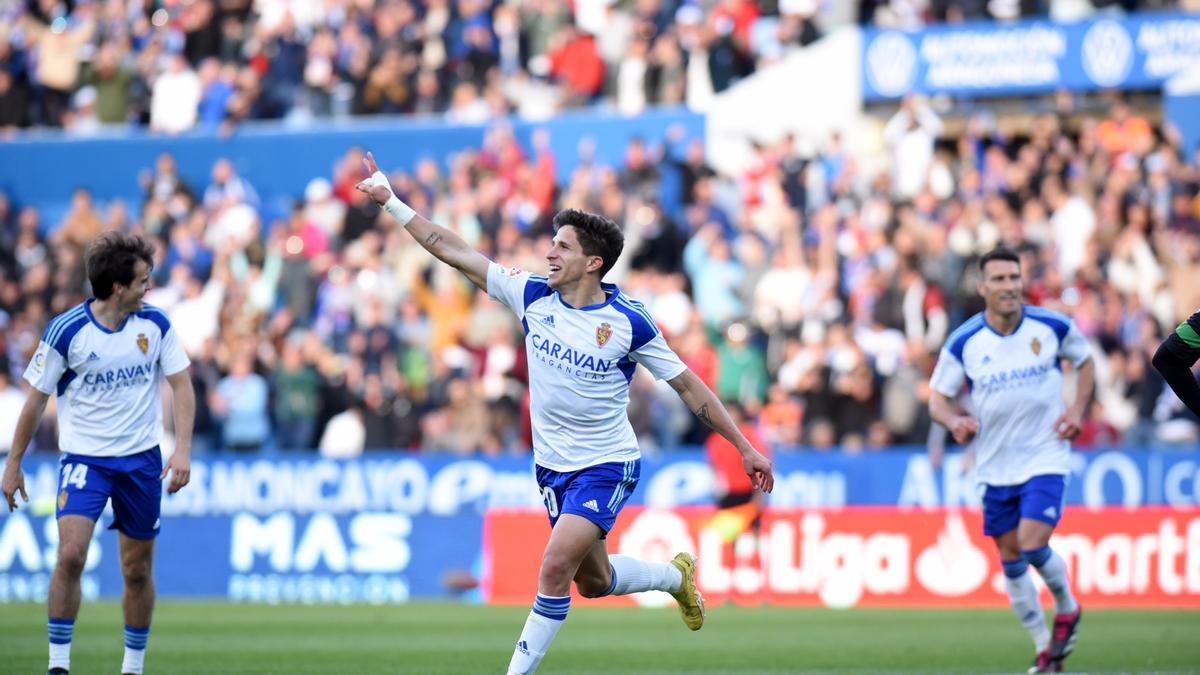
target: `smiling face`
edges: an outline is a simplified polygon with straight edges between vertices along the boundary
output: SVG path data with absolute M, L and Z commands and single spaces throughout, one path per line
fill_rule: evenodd
M 114 284 L 113 298 L 117 301 L 117 305 L 122 311 L 133 312 L 142 310 L 144 297 L 151 285 L 150 279 L 151 267 L 142 260 L 137 260 L 134 269 L 134 276 L 128 287 L 118 283 Z
M 1010 316 L 1020 311 L 1023 294 L 1023 280 L 1019 264 L 1008 260 L 991 260 L 984 267 L 978 289 L 989 311 L 1000 316 Z
M 548 284 L 551 288 L 559 288 L 565 285 L 577 283 L 589 273 L 602 269 L 603 259 L 599 256 L 586 254 L 580 243 L 574 226 L 564 226 L 559 228 L 552 241 L 552 245 L 546 256 L 549 265 Z

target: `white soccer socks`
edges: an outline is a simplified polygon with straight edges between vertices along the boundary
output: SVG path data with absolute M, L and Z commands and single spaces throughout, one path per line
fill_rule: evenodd
M 545 596 L 539 593 L 537 597 L 518 641 L 508 668 L 509 675 L 528 675 L 535 672 L 566 618 L 570 604 L 570 596 L 560 597 Z
M 74 623 L 74 619 L 64 619 L 48 618 L 47 628 L 49 644 L 49 658 L 48 669 L 61 668 L 69 671 L 70 665 L 70 652 Z
M 145 651 L 148 641 L 149 627 L 137 628 L 125 625 L 124 637 L 125 645 L 123 664 L 121 669 L 121 673 L 131 673 L 139 675 L 143 672 Z
M 679 590 L 682 580 L 682 576 L 678 568 L 669 563 L 660 563 L 644 561 L 624 555 L 610 555 L 609 559 L 613 580 L 609 592 L 605 595 L 623 595 L 654 590 L 675 593 Z
M 1078 604 L 1071 591 L 1065 561 L 1047 545 L 1039 549 L 1021 552 L 1022 558 L 1036 568 L 1054 597 L 1055 603 L 1055 610 L 1057 614 L 1072 614 L 1078 610 Z
M 1006 589 L 1014 612 L 1023 626 L 1029 633 L 1035 645 L 1035 651 L 1040 653 L 1049 646 L 1051 636 L 1045 620 L 1045 616 L 1039 602 L 1037 589 L 1027 571 L 1028 564 L 1023 560 L 1002 561 L 1004 572 Z

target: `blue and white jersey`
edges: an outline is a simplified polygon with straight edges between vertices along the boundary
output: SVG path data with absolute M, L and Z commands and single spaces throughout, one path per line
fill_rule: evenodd
M 633 460 L 640 456 L 637 440 L 628 419 L 629 386 L 638 362 L 659 379 L 672 379 L 685 372 L 686 366 L 671 349 L 642 305 L 623 296 L 614 284 L 600 284 L 607 295 L 605 303 L 579 308 L 570 307 L 547 283 L 547 279 L 516 268 L 505 268 L 493 262 L 488 269 L 487 288 L 489 295 L 510 307 L 523 322 L 528 360 L 534 454 L 537 465 L 559 472 L 572 471 L 602 463 Z
M 24 379 L 44 394 L 57 396 L 60 450 L 71 454 L 100 457 L 121 457 L 142 452 L 158 445 L 163 429 L 159 378 L 186 370 L 189 362 L 165 313 L 149 305 L 129 316 L 115 333 L 101 324 L 92 316 L 89 300 L 54 318 L 49 324 L 34 356 L 24 373 Z
M 974 442 L 978 482 L 989 485 L 1018 485 L 1037 475 L 1069 473 L 1069 442 L 1058 437 L 1053 426 L 1066 409 L 1062 393 L 1061 359 L 1079 366 L 1091 356 L 1089 344 L 1069 317 L 1039 307 L 1024 305 L 1021 321 L 1011 335 L 1000 335 L 987 324 L 982 313 L 975 315 L 951 334 L 941 352 L 931 379 L 931 388 L 952 399 L 966 386 L 980 427 Z

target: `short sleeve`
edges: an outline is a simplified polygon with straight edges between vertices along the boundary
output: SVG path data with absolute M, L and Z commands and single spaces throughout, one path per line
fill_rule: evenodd
M 168 328 L 163 334 L 160 348 L 159 361 L 162 372 L 165 376 L 174 375 L 187 369 L 190 364 L 190 361 L 177 337 L 177 331 Z
M 1091 355 L 1091 346 L 1079 330 L 1074 321 L 1070 321 L 1066 335 L 1061 339 L 1058 354 L 1059 358 L 1070 361 L 1075 366 L 1081 366 Z
M 657 380 L 671 380 L 683 373 L 687 367 L 668 345 L 661 333 L 656 333 L 653 338 L 644 343 L 641 347 L 629 353 L 630 358 L 648 369 Z
M 519 318 L 523 319 L 527 308 L 533 301 L 552 294 L 546 278 L 515 267 L 506 268 L 493 261 L 489 263 L 487 282 L 487 291 L 490 297 L 503 303 L 515 312 Z
M 56 392 L 60 381 L 68 371 L 67 363 L 65 357 L 49 344 L 41 340 L 32 359 L 25 370 L 23 377 L 32 386 L 44 394 L 51 395 Z
M 933 390 L 947 397 L 955 397 L 962 389 L 966 380 L 966 374 L 962 361 L 946 347 L 942 349 L 930 380 L 930 385 Z
M 1200 356 L 1200 310 L 1176 327 L 1174 332 L 1164 343 L 1174 354 L 1190 363 L 1194 363 Z

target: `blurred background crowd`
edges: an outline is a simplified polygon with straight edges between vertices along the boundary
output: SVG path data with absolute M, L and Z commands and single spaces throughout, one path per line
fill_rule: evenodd
M 857 4 L 815 0 L 538 0 L 163 0 L 31 0 L 0 3 L 0 131 L 34 126 L 63 127 L 77 134 L 94 134 L 108 125 L 136 125 L 169 135 L 196 129 L 231 131 L 240 121 L 272 119 L 302 120 L 386 113 L 440 115 L 453 122 L 481 123 L 513 113 L 541 118 L 568 107 L 603 104 L 633 115 L 648 106 L 700 101 L 822 36 L 823 29 L 849 22 L 911 28 L 932 22 L 1048 16 L 1069 20 L 1097 10 L 1198 8 L 1198 0 L 861 0 Z
M 717 90 L 818 33 L 821 2 L 578 2 L 573 16 L 555 2 L 259 2 L 197 0 L 146 8 L 119 0 L 64 5 L 47 0 L 7 11 L 0 34 L 0 104 L 6 125 L 136 123 L 169 132 L 251 118 L 391 112 L 440 113 L 459 123 L 492 123 L 481 148 L 390 174 L 395 190 L 409 204 L 505 265 L 543 271 L 553 213 L 568 206 L 602 213 L 625 227 L 626 251 L 607 279 L 647 305 L 674 349 L 772 448 L 861 452 L 941 442 L 927 415 L 928 377 L 948 332 L 982 307 L 975 291 L 978 257 L 999 244 L 1021 252 L 1030 302 L 1070 314 L 1093 345 L 1099 385 L 1077 447 L 1196 442 L 1200 430 L 1148 363 L 1162 336 L 1200 305 L 1200 158 L 1146 112 L 1115 98 L 1098 115 L 1063 93 L 1045 111 L 1012 122 L 981 113 L 946 121 L 926 101 L 910 96 L 881 125 L 876 153 L 853 152 L 837 133 L 815 142 L 790 138 L 754 145 L 754 160 L 738 175 L 721 174 L 707 163 L 704 142 L 675 127 L 659 138 L 633 138 L 618 165 L 552 154 L 544 131 L 525 150 L 502 119 L 528 100 L 547 109 L 599 101 L 626 111 L 683 100 L 697 81 Z M 146 300 L 167 311 L 194 365 L 197 449 L 319 448 L 327 456 L 351 456 L 371 447 L 496 454 L 529 452 L 527 377 L 521 327 L 511 313 L 428 254 L 353 186 L 363 177 L 363 148 L 354 147 L 298 195 L 263 195 L 226 160 L 215 162 L 205 183 L 189 184 L 167 152 L 139 176 L 143 201 L 99 203 L 79 188 L 66 215 L 47 223 L 37 209 L 0 194 L 0 449 L 7 447 L 23 397 L 20 376 L 48 320 L 89 295 L 81 254 L 90 238 L 109 228 L 141 233 L 156 242 L 155 288 Z M 630 418 L 646 451 L 705 443 L 709 436 L 668 387 L 640 370 L 631 390 Z M 969 17 L 1011 4 L 927 3 L 860 3 L 861 17 L 891 17 L 912 4 L 924 19 Z M 54 450 L 54 415 L 47 415 L 35 444 Z M 287 214 L 264 206 L 283 198 L 293 205 Z M 1013 2 L 1019 12 L 1042 11 L 1041 3 Z M 554 180 L 566 162 L 570 180 Z

